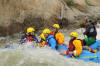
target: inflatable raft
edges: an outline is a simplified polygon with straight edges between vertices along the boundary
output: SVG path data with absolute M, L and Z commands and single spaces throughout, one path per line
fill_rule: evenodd
M 0 47 L 0 49 L 11 49 L 11 50 L 16 48 L 12 47 L 14 46 L 3 46 L 5 47 Z
M 90 47 L 93 49 L 98 49 L 96 50 L 100 51 L 100 41 L 96 41 L 95 43 L 89 46 Z
M 74 59 L 82 60 L 87 62 L 88 61 L 88 62 L 96 62 L 96 63 L 100 63 L 100 52 L 92 53 L 86 50 L 83 50 L 81 54 L 79 57 L 74 58 Z M 100 51 L 99 49 L 100 49 L 100 41 L 98 41 L 96 42 L 90 46 L 92 49 L 98 49 Z M 68 48 L 64 44 L 63 45 L 59 45 L 57 50 L 59 52 L 60 50 L 68 50 Z M 63 55 L 68 58 L 72 58 L 66 55 Z M 73 58 L 72 59 L 73 59 Z

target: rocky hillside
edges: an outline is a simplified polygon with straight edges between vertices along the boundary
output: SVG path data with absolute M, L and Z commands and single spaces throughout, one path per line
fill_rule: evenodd
M 44 27 L 52 25 L 52 24 L 61 22 L 62 18 L 65 18 L 66 21 L 64 23 L 66 27 L 68 23 L 70 26 L 71 24 L 75 24 L 76 25 L 84 21 L 84 19 L 89 18 L 87 17 L 92 18 L 96 20 L 99 20 L 100 18 L 99 19 L 100 13 L 100 3 L 99 5 L 100 1 L 98 0 L 0 0 L 0 36 L 12 35 L 12 34 L 20 32 L 24 32 L 27 27 L 32 26 L 36 28 L 36 30 L 38 30 L 44 28 Z

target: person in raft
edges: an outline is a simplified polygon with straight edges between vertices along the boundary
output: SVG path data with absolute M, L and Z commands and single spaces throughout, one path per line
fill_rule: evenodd
M 27 28 L 27 33 L 24 33 L 26 34 L 22 36 L 21 40 L 21 44 L 29 42 L 37 41 L 35 42 L 38 43 L 38 39 L 36 37 L 35 32 L 34 34 L 35 30 L 35 29 L 31 27 Z
M 52 27 L 51 32 L 52 30 L 51 35 L 53 35 L 56 40 L 57 44 L 56 49 L 58 49 L 60 47 L 58 46 L 64 44 L 64 35 L 59 31 L 60 27 L 59 24 L 54 24 Z
M 44 29 L 43 32 L 44 36 L 46 39 L 46 41 L 50 48 L 54 50 L 55 48 L 56 50 L 56 45 L 57 45 L 56 41 L 53 35 L 49 34 L 52 32 L 48 29 Z
M 77 39 L 78 35 L 78 33 L 76 32 L 71 32 L 70 35 L 69 47 L 67 51 L 65 50 L 61 50 L 60 53 L 61 54 L 73 57 L 77 57 L 82 53 L 83 47 L 82 49 L 82 44 L 81 40 L 79 40 Z
M 88 37 L 83 40 L 84 42 L 83 48 L 89 50 L 89 51 L 94 53 L 98 51 L 95 49 L 93 49 L 95 45 L 93 45 L 96 41 L 97 31 L 95 26 L 92 22 L 92 19 L 86 19 L 85 23 L 86 29 L 84 33 L 82 33 Z
M 85 24 L 86 28 L 85 32 L 83 34 L 87 36 L 88 37 L 84 39 L 86 43 L 87 47 L 88 46 L 96 42 L 97 31 L 96 28 L 92 22 L 92 20 L 90 19 L 86 19 L 86 20 Z
M 95 39 L 96 41 L 97 31 L 95 25 L 93 24 L 91 19 L 86 19 L 85 24 L 86 28 L 87 27 L 84 33 L 82 33 L 88 37 L 88 38 L 91 37 Z
M 50 46 L 49 45 L 46 40 L 46 38 L 45 38 L 43 33 L 40 35 L 41 39 L 39 44 L 40 48 L 42 48 L 46 46 Z

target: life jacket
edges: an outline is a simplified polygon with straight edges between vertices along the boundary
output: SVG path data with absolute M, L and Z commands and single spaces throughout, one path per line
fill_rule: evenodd
M 53 35 L 55 38 L 55 33 L 53 32 L 51 32 L 50 35 Z
M 75 40 L 70 40 L 69 43 L 69 51 L 74 51 L 75 50 L 75 46 L 73 45 L 73 41 Z
M 62 33 L 58 32 L 59 33 L 56 33 L 55 37 L 57 41 L 57 44 L 62 45 L 60 44 L 64 44 L 64 35 Z
M 35 41 L 33 40 L 35 39 L 31 36 L 26 36 L 26 38 L 24 42 L 24 43 L 29 42 Z
M 75 50 L 75 46 L 73 45 L 73 41 L 75 40 L 70 40 L 69 43 L 69 51 L 74 51 Z M 80 39 L 76 39 L 79 40 L 80 40 L 82 44 L 83 47 L 84 45 L 84 41 Z
M 59 44 L 63 44 L 64 42 L 64 36 L 59 32 L 57 33 L 51 32 L 51 35 L 53 35 L 58 45 Z M 60 39 L 60 40 L 59 41 L 59 39 Z
M 82 44 L 83 47 L 85 45 L 85 41 L 80 39 L 78 39 L 76 40 L 80 40 Z
M 46 41 L 45 40 L 45 45 L 49 46 L 48 42 Z

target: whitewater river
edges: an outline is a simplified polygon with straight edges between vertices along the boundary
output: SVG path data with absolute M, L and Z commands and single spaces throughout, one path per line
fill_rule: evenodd
M 28 47 L 28 48 L 20 46 L 19 48 L 19 42 L 17 42 L 21 39 L 19 39 L 21 35 L 17 35 L 19 34 L 9 37 L 1 37 L 0 39 L 2 43 L 5 42 L 6 44 L 10 44 L 16 48 L 16 49 L 11 50 L 5 49 L 0 49 L 0 66 L 100 66 L 100 64 L 91 62 L 86 62 L 79 60 L 73 59 L 69 59 L 64 57 L 60 55 L 59 54 L 58 52 L 48 49 L 44 48 L 40 49 L 41 48 L 33 48 L 29 47 L 31 48 Z M 84 29 L 79 29 L 75 30 L 64 30 L 60 31 L 65 35 L 65 43 L 69 44 L 68 43 L 69 39 L 69 33 L 72 31 L 77 31 L 81 36 L 78 37 L 80 38 L 84 38 L 84 36 L 82 36 L 82 31 L 83 33 Z M 99 28 L 97 29 L 98 33 L 99 34 L 100 34 L 100 30 Z M 98 35 L 97 39 L 99 40 L 100 39 L 100 35 Z

